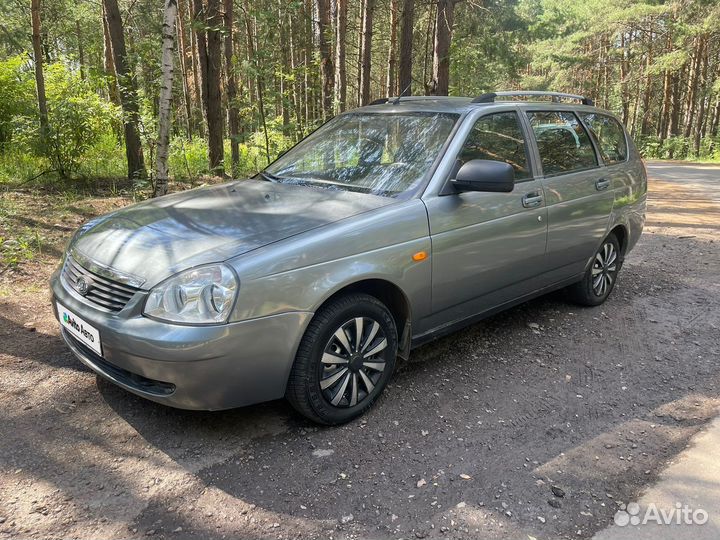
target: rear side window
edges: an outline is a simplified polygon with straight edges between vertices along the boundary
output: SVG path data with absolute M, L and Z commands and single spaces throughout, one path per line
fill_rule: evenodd
M 627 142 L 625 136 L 624 131 L 618 121 L 611 117 L 600 114 L 593 113 L 591 114 L 581 114 L 582 120 L 589 129 L 591 133 L 598 145 L 602 158 L 607 165 L 623 162 L 627 160 Z
M 574 113 L 557 111 L 553 112 L 531 112 L 527 113 L 536 139 L 544 175 L 548 176 L 562 174 L 592 168 L 598 165 L 596 155 L 588 134 Z
M 493 114 L 480 118 L 473 127 L 458 157 L 459 162 L 464 163 L 473 159 L 479 159 L 501 161 L 508 163 L 514 168 L 516 181 L 530 178 L 524 135 L 516 112 L 505 112 Z

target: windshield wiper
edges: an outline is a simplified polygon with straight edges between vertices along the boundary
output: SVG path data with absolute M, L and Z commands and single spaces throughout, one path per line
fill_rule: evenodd
M 277 183 L 282 182 L 282 178 L 272 174 L 265 171 L 260 171 L 262 172 L 257 173 L 266 181 Z

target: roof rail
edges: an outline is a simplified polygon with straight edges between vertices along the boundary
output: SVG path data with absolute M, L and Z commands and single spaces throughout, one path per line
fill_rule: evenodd
M 497 97 L 520 97 L 524 96 L 533 97 L 550 97 L 553 102 L 558 102 L 562 99 L 571 99 L 580 101 L 584 105 L 594 106 L 594 100 L 580 95 L 556 92 L 536 91 L 497 91 L 483 94 L 473 99 L 471 103 L 493 103 Z

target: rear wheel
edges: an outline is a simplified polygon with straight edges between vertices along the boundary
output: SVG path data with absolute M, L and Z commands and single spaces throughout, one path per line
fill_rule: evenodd
M 610 234 L 605 239 L 595 255 L 590 266 L 582 280 L 568 288 L 572 300 L 580 305 L 595 306 L 602 304 L 608 298 L 614 287 L 621 264 L 620 259 L 620 247 L 617 238 L 614 234 Z
M 397 352 L 397 329 L 392 316 L 387 307 L 374 297 L 363 294 L 353 294 L 335 299 L 318 311 L 309 326 L 300 344 L 288 383 L 286 397 L 296 410 L 313 421 L 328 425 L 344 423 L 360 415 L 370 408 L 385 387 L 393 371 Z

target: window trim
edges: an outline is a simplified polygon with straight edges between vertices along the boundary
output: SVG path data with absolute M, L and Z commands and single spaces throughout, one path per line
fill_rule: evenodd
M 538 166 L 541 172 L 542 178 L 552 178 L 595 170 L 605 166 L 596 146 L 592 136 L 580 117 L 577 110 L 557 109 L 541 109 L 524 110 L 537 150 Z M 579 124 L 586 134 L 592 148 L 596 161 L 594 166 L 551 174 L 546 174 L 543 166 L 542 159 L 535 131 L 532 127 L 532 122 L 530 118 L 530 114 L 536 114 L 538 113 L 568 113 L 574 115 Z
M 482 120 L 498 114 L 510 114 L 514 115 L 519 129 L 523 136 L 523 144 L 529 177 L 514 181 L 516 185 L 534 180 L 537 172 L 534 165 L 529 145 L 529 135 L 523 123 L 518 110 L 506 109 L 504 110 L 491 111 L 477 117 L 472 121 L 472 125 L 455 156 L 456 161 L 460 153 L 471 136 L 476 124 Z M 445 182 L 449 182 L 452 178 L 448 178 Z
M 600 161 L 602 161 L 604 166 L 607 167 L 628 163 L 630 158 L 630 152 L 629 137 L 624 126 L 617 118 L 610 114 L 601 112 L 579 111 L 579 118 L 585 127 L 597 149 L 597 154 Z M 583 116 L 589 116 L 590 115 L 594 115 L 610 119 L 610 120 L 614 121 L 619 128 L 625 142 L 625 159 L 620 161 L 606 162 L 602 155 L 601 145 L 599 140 L 594 137 L 594 131 L 590 129 Z

